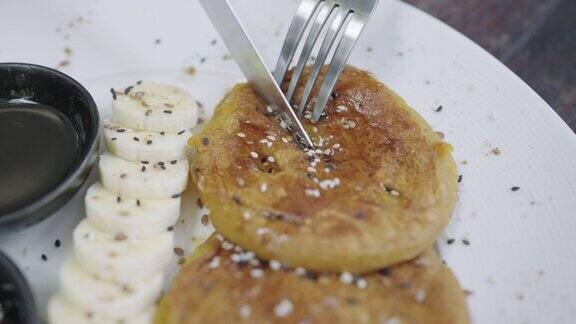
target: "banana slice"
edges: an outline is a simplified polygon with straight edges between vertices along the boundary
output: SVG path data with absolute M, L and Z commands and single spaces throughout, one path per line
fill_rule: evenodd
M 106 145 L 108 150 L 115 155 L 126 160 L 135 162 L 148 161 L 152 163 L 160 161 L 169 161 L 186 159 L 187 141 L 191 134 L 189 130 L 181 130 L 175 133 L 167 132 L 162 133 L 142 131 L 127 128 L 109 120 L 105 120 L 103 125 Z
M 196 103 L 187 92 L 172 86 L 157 84 L 140 84 L 128 89 L 123 93 L 116 93 L 113 103 L 113 114 L 118 123 L 124 126 L 136 129 L 157 132 L 178 132 L 185 129 L 191 129 L 196 125 L 198 118 L 198 107 Z
M 138 238 L 154 236 L 165 232 L 168 227 L 173 225 L 178 220 L 180 209 L 181 198 L 151 199 L 140 199 L 121 197 L 103 187 L 101 183 L 97 182 L 89 188 L 85 197 L 85 203 L 87 216 L 93 226 L 99 230 L 110 233 L 115 233 L 120 232 L 131 238 Z
M 174 233 L 165 229 L 164 233 L 147 238 L 136 239 L 128 236 L 124 233 L 117 231 L 110 233 L 97 230 L 86 218 L 75 229 L 73 233 L 73 244 L 76 261 L 87 271 L 96 275 L 101 279 L 122 283 L 132 283 L 144 280 L 149 277 L 162 272 L 171 259 L 174 241 Z
M 143 281 L 128 285 L 117 284 L 99 279 L 94 275 L 87 272 L 75 262 L 70 260 L 65 263 L 61 269 L 60 276 L 60 280 L 62 297 L 73 306 L 84 312 L 88 312 L 94 314 L 105 314 L 106 317 L 113 318 L 127 318 L 136 314 L 140 314 L 154 305 L 155 301 L 161 290 L 163 275 L 159 273 Z
M 179 194 L 185 190 L 188 178 L 188 161 L 185 159 L 174 161 L 158 162 L 153 164 L 146 161 L 144 163 L 130 162 L 114 156 L 108 153 L 105 153 L 100 157 L 99 168 L 101 180 L 105 188 L 122 196 L 134 198 L 176 198 Z
M 127 317 L 119 318 L 110 318 L 105 314 L 95 313 L 88 311 L 83 311 L 68 303 L 62 296 L 56 295 L 49 300 L 47 308 L 48 318 L 48 324 L 116 324 L 120 323 L 127 324 L 147 324 L 151 323 L 155 312 L 155 307 L 151 307 L 139 313 Z

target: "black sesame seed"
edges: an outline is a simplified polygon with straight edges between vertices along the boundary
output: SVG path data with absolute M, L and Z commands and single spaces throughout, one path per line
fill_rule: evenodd
M 41 258 L 43 261 L 47 261 L 48 258 L 47 257 L 44 253 L 43 255 L 42 253 Z
M 141 171 L 141 172 L 145 172 L 146 170 L 146 166 L 142 166 Z
M 174 198 L 179 198 L 180 196 L 180 194 L 175 194 L 170 197 Z
M 125 132 L 125 129 L 120 128 L 116 130 L 118 133 L 122 133 Z
M 462 243 L 467 246 L 471 245 L 470 244 L 470 241 L 467 239 L 462 239 Z
M 57 248 L 61 246 L 61 241 L 58 239 L 56 239 L 54 243 L 54 246 L 57 247 Z
M 514 192 L 515 192 L 519 190 L 521 188 L 517 186 L 515 186 L 510 189 Z
M 166 170 L 166 167 L 163 165 L 160 166 L 162 170 Z
M 112 140 L 110 141 L 113 141 L 118 140 L 116 139 L 118 138 L 114 137 L 110 139 Z
M 161 134 L 159 135 L 165 135 L 165 132 L 163 131 L 159 133 Z
M 378 273 L 383 276 L 391 276 L 392 273 L 390 269 L 389 268 L 386 268 L 378 270 Z
M 171 114 L 173 112 L 170 110 L 164 110 L 163 112 L 167 114 Z
M 135 141 L 139 141 L 139 138 L 137 137 L 133 137 L 134 142 Z
M 117 203 L 120 203 L 121 202 L 121 198 L 119 195 L 117 198 Z
M 215 45 L 217 42 L 216 38 L 215 40 L 214 38 L 211 42 L 211 45 Z
M 170 226 L 166 229 L 169 231 L 173 231 L 174 227 L 172 226 Z
M 439 107 L 434 110 L 437 112 L 441 112 L 443 110 L 443 106 L 441 104 Z
M 140 162 L 143 164 L 149 164 L 149 161 L 144 160 Z
M 202 200 L 200 199 L 202 198 L 198 198 L 197 200 L 197 204 L 199 208 L 203 208 L 204 204 Z
M 204 57 L 200 59 L 200 63 L 205 63 L 207 59 L 208 58 Z
M 140 201 L 138 198 L 136 201 L 136 205 L 139 206 L 141 205 Z
M 146 143 L 147 145 L 151 145 L 153 143 L 152 140 L 148 140 Z
M 128 95 L 131 90 L 132 90 L 134 86 L 130 86 L 126 88 L 124 92 L 125 95 Z
M 462 182 L 463 176 L 464 175 L 459 175 L 458 178 L 458 183 Z
M 209 139 L 206 137 L 204 137 L 202 141 L 202 142 L 204 145 L 208 145 L 209 143 Z
M 169 162 L 174 165 L 175 164 L 177 163 L 177 160 L 173 160 Z
M 116 92 L 115 92 L 114 88 L 111 88 L 110 91 L 114 100 L 118 99 L 117 98 Z
M 142 80 L 140 80 L 135 83 L 138 85 L 142 84 Z
M 455 239 L 451 238 L 453 239 L 448 239 L 446 243 L 449 245 L 453 244 L 455 241 Z
M 178 135 L 182 135 L 185 131 L 186 130 L 183 130 L 177 133 Z
M 159 161 L 158 164 L 158 165 L 163 166 L 165 163 L 163 161 Z

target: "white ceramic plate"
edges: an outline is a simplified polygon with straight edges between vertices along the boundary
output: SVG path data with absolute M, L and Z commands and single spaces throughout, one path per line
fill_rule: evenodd
M 458 204 L 452 222 L 440 240 L 441 254 L 455 272 L 463 287 L 471 292 L 468 300 L 475 323 L 569 323 L 576 317 L 576 248 L 576 166 L 576 136 L 538 95 L 499 62 L 469 40 L 435 19 L 399 1 L 383 0 L 354 52 L 351 63 L 369 70 L 403 97 L 454 145 L 459 171 L 463 176 Z M 141 1 L 3 0 L 0 6 L 0 30 L 2 34 L 0 61 L 21 61 L 56 66 L 65 59 L 71 62 L 61 70 L 80 80 L 93 94 L 105 118 L 110 112 L 109 87 L 121 87 L 139 80 L 169 82 L 184 87 L 206 105 L 208 114 L 229 87 L 242 78 L 233 61 L 222 59 L 226 51 L 221 42 L 210 44 L 218 37 L 195 0 Z M 64 208 L 48 220 L 30 229 L 0 238 L 0 244 L 25 271 L 35 290 L 39 305 L 43 308 L 47 298 L 57 287 L 56 273 L 62 260 L 69 255 L 71 229 L 84 216 L 82 202 L 83 190 Z M 235 5 L 269 66 L 273 65 L 298 0 L 235 0 Z M 184 212 L 185 226 L 179 225 L 180 246 L 188 246 L 191 236 L 200 237 L 209 231 L 199 223 L 193 197 L 187 197 Z M 194 66 L 198 72 L 193 77 L 183 72 L 187 66 Z M 55 238 L 63 241 L 63 247 L 56 249 L 53 245 Z M 73 51 L 69 58 L 63 52 L 67 46 Z M 451 246 L 444 243 L 450 238 L 457 240 Z M 41 261 L 42 253 L 48 256 L 48 262 Z M 512 193 L 512 186 L 517 186 L 521 189 Z M 463 239 L 469 240 L 470 246 L 462 244 Z M 434 112 L 442 104 L 443 111 Z

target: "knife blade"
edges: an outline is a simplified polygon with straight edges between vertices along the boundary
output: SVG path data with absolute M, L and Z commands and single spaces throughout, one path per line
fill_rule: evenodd
M 228 0 L 200 0 L 200 2 L 223 41 L 255 92 L 268 103 L 280 117 L 281 126 L 295 132 L 300 143 L 310 148 L 313 148 L 313 143 L 270 72 L 267 68 L 258 52 Z

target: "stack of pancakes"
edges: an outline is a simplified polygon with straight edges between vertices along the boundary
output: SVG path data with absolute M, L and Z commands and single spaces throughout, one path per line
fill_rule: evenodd
M 315 150 L 303 150 L 273 118 L 269 108 L 246 84 L 237 85 L 218 106 L 213 117 L 200 134 L 189 141 L 197 154 L 191 164 L 192 178 L 204 203 L 210 210 L 210 218 L 217 232 L 186 262 L 171 289 L 163 298 L 157 316 L 157 323 L 215 323 L 226 322 L 269 323 L 467 323 L 469 319 L 463 292 L 450 270 L 441 261 L 432 246 L 450 219 L 456 198 L 457 176 L 450 145 L 444 142 L 421 117 L 389 89 L 364 71 L 347 67 L 340 78 L 322 119 L 314 125 L 306 118 L 303 123 L 316 145 Z M 293 98 L 298 103 L 302 90 L 301 86 Z M 308 103 L 313 107 L 315 98 Z

